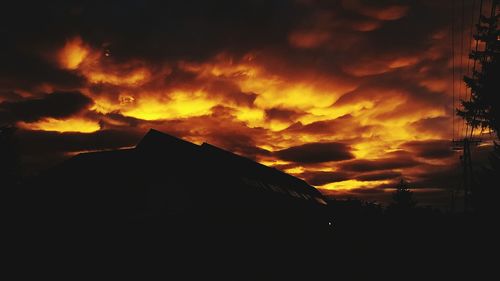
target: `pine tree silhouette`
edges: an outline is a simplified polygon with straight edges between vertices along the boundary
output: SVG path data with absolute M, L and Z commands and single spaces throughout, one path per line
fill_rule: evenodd
M 500 81 L 497 74 L 500 73 L 500 40 L 498 40 L 500 33 L 498 26 L 499 15 L 489 17 L 481 16 L 481 23 L 477 27 L 477 35 L 474 37 L 485 44 L 485 50 L 481 51 L 473 51 L 469 56 L 478 61 L 480 65 L 480 71 L 474 71 L 471 76 L 465 76 L 464 81 L 471 92 L 471 96 L 470 100 L 462 100 L 463 110 L 457 110 L 457 114 L 466 120 L 469 125 L 475 127 L 488 128 L 496 132 L 498 138 L 500 138 Z
M 403 179 L 401 179 L 401 180 L 392 196 L 393 198 L 393 203 L 389 206 L 393 211 L 400 212 L 404 212 L 409 210 L 415 207 L 416 206 L 416 202 L 413 198 L 413 192 L 409 190 L 408 182 Z

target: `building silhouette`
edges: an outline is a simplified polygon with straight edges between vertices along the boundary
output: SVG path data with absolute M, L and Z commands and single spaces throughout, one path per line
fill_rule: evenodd
M 151 129 L 134 148 L 109 151 L 82 153 L 71 158 L 39 177 L 34 184 L 34 200 L 42 204 L 40 217 L 58 225 L 72 224 L 110 227 L 114 225 L 146 225 L 165 230 L 197 227 L 209 230 L 233 229 L 238 228 L 249 230 L 263 229 L 278 233 L 290 233 L 317 232 L 318 228 L 328 227 L 329 221 L 326 214 L 326 202 L 320 192 L 300 179 L 206 143 L 197 145 Z

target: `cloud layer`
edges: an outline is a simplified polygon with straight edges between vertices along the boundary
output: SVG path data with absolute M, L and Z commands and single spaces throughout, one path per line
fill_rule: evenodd
M 199 143 L 205 141 L 296 175 L 319 187 L 326 195 L 381 194 L 403 176 L 419 188 L 449 188 L 441 184 L 442 175 L 449 175 L 448 167 L 457 163 L 457 154 L 449 149 L 447 140 L 451 138 L 450 41 L 448 3 L 437 1 L 226 1 L 149 1 L 99 2 L 97 1 L 64 1 L 36 4 L 28 10 L 21 4 L 10 4 L 1 20 L 1 33 L 5 43 L 0 46 L 0 124 L 17 124 L 21 129 L 19 135 L 32 162 L 36 162 L 37 156 L 50 151 L 65 157 L 79 151 L 119 148 L 132 146 L 144 132 L 151 127 Z M 436 175 L 423 176 L 431 166 Z

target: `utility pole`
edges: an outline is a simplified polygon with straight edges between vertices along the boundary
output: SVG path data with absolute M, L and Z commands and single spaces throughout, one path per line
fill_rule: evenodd
M 476 34 L 473 36 L 476 41 L 475 50 L 471 50 L 469 58 L 474 60 L 471 77 L 464 76 L 463 79 L 470 91 L 470 96 L 468 101 L 462 100 L 463 110 L 458 110 L 458 115 L 462 116 L 467 123 L 465 133 L 462 138 L 452 140 L 452 146 L 454 150 L 462 150 L 462 155 L 460 156 L 462 167 L 462 180 L 461 187 L 463 188 L 464 200 L 464 212 L 468 212 L 472 210 L 472 205 L 473 187 L 475 182 L 473 172 L 471 153 L 471 147 L 476 146 L 482 141 L 478 138 L 474 138 L 474 129 L 478 127 L 488 127 L 488 119 L 490 112 L 490 104 L 489 95 L 498 93 L 489 93 L 489 85 L 487 85 L 491 80 L 492 75 L 497 75 L 488 70 L 493 58 L 498 55 L 499 49 L 500 33 L 498 27 L 498 21 L 499 17 L 498 8 L 499 0 L 491 0 L 490 12 L 488 16 L 482 15 L 483 5 L 483 1 L 481 1 L 479 9 L 479 21 L 476 25 Z M 484 48 L 478 49 L 479 42 L 483 43 Z
M 461 186 L 463 190 L 464 202 L 464 213 L 471 211 L 472 206 L 471 202 L 473 191 L 473 187 L 475 182 L 473 172 L 472 160 L 471 153 L 471 146 L 476 146 L 482 141 L 479 139 L 474 139 L 466 137 L 460 140 L 453 140 L 453 150 L 462 150 L 462 154 L 460 157 L 462 168 L 462 181 Z

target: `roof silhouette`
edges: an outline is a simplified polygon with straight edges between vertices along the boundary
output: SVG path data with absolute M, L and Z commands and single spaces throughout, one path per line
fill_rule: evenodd
M 96 218 L 109 220 L 151 217 L 170 217 L 202 216 L 207 220 L 227 220 L 234 221 L 234 216 L 242 217 L 255 222 L 260 221 L 287 222 L 300 220 L 309 223 L 320 217 L 315 212 L 325 206 L 326 202 L 320 192 L 302 180 L 278 170 L 206 143 L 198 145 L 155 130 L 150 130 L 134 148 L 108 151 L 82 153 L 73 157 L 42 177 L 40 184 L 46 186 L 48 202 L 58 210 L 65 209 L 67 214 L 76 214 L 80 217 L 95 220 Z
M 140 149 L 155 149 L 176 148 L 183 147 L 186 149 L 196 149 L 193 147 L 198 147 L 198 145 L 192 143 L 176 137 L 166 134 L 154 129 L 150 129 L 146 134 L 136 146 L 135 148 Z

